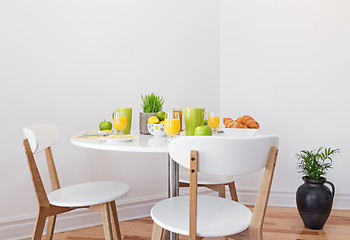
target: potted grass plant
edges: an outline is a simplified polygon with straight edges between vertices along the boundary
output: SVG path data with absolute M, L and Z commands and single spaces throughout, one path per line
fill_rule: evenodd
M 143 96 L 141 93 L 142 106 L 143 112 L 140 112 L 139 117 L 139 130 L 141 134 L 150 134 L 147 127 L 148 118 L 151 116 L 156 116 L 157 112 L 161 111 L 164 103 L 163 97 L 158 96 L 153 93 L 151 93 L 151 94 Z
M 299 153 L 296 156 L 299 161 L 297 165 L 298 171 L 304 175 L 302 178 L 305 182 L 298 189 L 296 193 L 296 202 L 299 213 L 304 223 L 305 227 L 312 229 L 322 229 L 330 214 L 332 207 L 335 190 L 334 185 L 324 177 L 328 170 L 332 168 L 332 156 L 340 151 L 337 149 L 325 148 L 321 147 L 313 150 L 303 150 Z M 324 185 L 327 184 L 331 185 L 331 190 Z

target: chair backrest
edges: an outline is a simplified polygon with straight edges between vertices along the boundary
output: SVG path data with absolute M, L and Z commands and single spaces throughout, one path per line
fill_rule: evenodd
M 203 172 L 216 175 L 243 175 L 255 172 L 265 167 L 265 172 L 260 187 L 249 228 L 249 234 L 256 234 L 261 237 L 263 224 L 277 158 L 279 138 L 275 136 L 262 135 L 253 137 L 245 138 L 215 137 L 193 137 L 179 138 L 171 142 L 169 146 L 169 153 L 171 158 L 178 163 L 186 168 L 190 169 L 190 191 L 189 234 L 191 240 L 197 239 L 197 186 L 198 172 Z M 254 237 L 249 239 L 259 239 Z
M 38 153 L 51 146 L 60 138 L 59 128 L 53 125 L 34 125 L 36 126 L 32 126 L 24 128 L 23 129 L 24 136 L 28 139 L 31 149 L 33 153 Z
M 38 153 L 45 150 L 45 153 L 48 167 L 52 190 L 56 190 L 60 188 L 59 180 L 53 158 L 51 147 L 58 139 L 60 135 L 58 127 L 51 125 L 38 125 L 34 126 L 23 128 L 25 138 L 23 141 L 24 146 L 32 178 L 38 201 L 40 206 L 48 207 L 49 203 L 45 189 L 38 169 L 35 160 L 33 153 Z
M 218 137 L 201 137 L 203 136 L 180 138 L 172 141 L 169 146 L 169 153 L 172 159 L 181 165 L 189 169 L 190 169 L 190 164 L 189 157 L 192 150 L 197 150 L 199 155 L 198 168 L 198 172 L 204 172 L 209 174 L 233 176 L 243 175 L 255 172 L 265 167 L 271 147 L 278 147 L 279 138 L 276 136 L 261 135 L 261 136 L 242 138 Z

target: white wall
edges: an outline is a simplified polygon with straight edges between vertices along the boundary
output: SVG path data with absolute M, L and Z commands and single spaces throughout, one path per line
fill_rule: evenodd
M 210 111 L 221 111 L 222 116 L 235 117 L 249 113 L 259 121 L 264 132 L 278 134 L 280 138 L 280 153 L 270 203 L 274 205 L 294 205 L 295 190 L 302 182 L 297 172 L 295 154 L 303 148 L 314 148 L 322 145 L 341 148 L 342 153 L 335 158 L 335 168 L 326 176 L 337 185 L 336 207 L 349 208 L 350 187 L 346 177 L 350 156 L 346 137 L 349 133 L 346 123 L 349 116 L 348 80 L 350 75 L 348 65 L 350 53 L 349 44 L 349 3 L 345 1 L 232 1 L 190 0 L 166 1 L 162 0 L 104 1 L 37 1 L 0 1 L 0 110 L 1 115 L 0 162 L 0 240 L 31 233 L 36 212 L 36 202 L 22 145 L 22 127 L 40 123 L 58 124 L 62 131 L 62 139 L 53 147 L 62 186 L 92 180 L 121 180 L 131 185 L 132 191 L 119 205 L 122 219 L 145 213 L 151 204 L 166 194 L 166 157 L 162 154 L 147 155 L 107 152 L 83 149 L 70 145 L 69 138 L 80 130 L 95 129 L 103 118 L 109 119 L 112 111 L 118 107 L 131 106 L 134 111 L 133 129 L 138 130 L 138 113 L 141 109 L 140 94 L 155 92 L 166 98 L 165 108 L 192 106 L 203 106 Z M 237 180 L 241 201 L 250 201 L 255 194 L 257 176 Z M 82 212 L 83 218 L 65 217 L 72 226 L 82 226 L 90 223 L 78 221 L 94 218 Z M 43 158 L 39 158 L 39 168 L 46 171 Z M 69 229 L 61 225 L 63 221 L 58 221 L 58 229 Z M 48 177 L 46 173 L 43 180 L 48 184 Z
M 0 106 L 1 111 L 0 166 L 0 229 L 9 221 L 36 216 L 37 205 L 22 145 L 22 127 L 40 123 L 55 123 L 62 131 L 62 137 L 53 149 L 62 186 L 86 181 L 99 180 L 118 180 L 131 184 L 132 190 L 124 199 L 132 203 L 139 200 L 162 196 L 166 195 L 167 156 L 163 154 L 148 155 L 107 152 L 83 149 L 70 144 L 69 138 L 81 130 L 98 128 L 99 122 L 105 118 L 110 119 L 112 112 L 118 107 L 133 107 L 133 129 L 138 131 L 138 113 L 141 109 L 140 93 L 147 94 L 153 92 L 166 98 L 164 110 L 170 110 L 174 107 L 202 106 L 209 110 L 219 110 L 219 6 L 215 1 L 205 0 L 194 0 L 166 1 L 162 0 L 104 1 L 79 0 L 71 1 L 0 1 L 0 79 L 1 83 Z M 39 167 L 45 172 L 46 165 L 43 158 L 39 158 Z M 44 181 L 48 184 L 48 175 L 44 173 Z
M 349 66 L 350 58 L 350 1 L 321 1 L 317 0 L 289 1 L 270 0 L 266 1 L 240 1 L 222 0 L 220 10 L 221 25 L 220 40 L 220 108 L 223 116 L 236 118 L 245 114 L 251 114 L 260 124 L 263 132 L 280 135 L 280 151 L 272 191 L 272 198 L 279 199 L 275 204 L 295 206 L 295 191 L 302 182 L 301 175 L 297 173 L 295 154 L 304 148 L 311 149 L 321 146 L 340 148 L 342 153 L 334 158 L 334 168 L 325 176 L 336 185 L 335 208 L 349 208 L 350 186 L 347 174 L 350 167 L 350 151 L 348 137 L 350 133 L 347 123 L 350 116 L 350 103 L 349 88 L 350 70 Z M 243 190 L 256 189 L 257 175 L 238 180 L 238 188 Z M 281 201 L 281 195 L 292 197 L 286 202 Z

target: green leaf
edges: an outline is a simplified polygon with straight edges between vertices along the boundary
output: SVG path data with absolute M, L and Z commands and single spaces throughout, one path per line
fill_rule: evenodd
M 320 148 L 309 151 L 310 150 L 301 150 L 301 152 L 297 154 L 296 153 L 296 157 L 299 161 L 299 163 L 297 163 L 297 168 L 301 170 L 297 171 L 307 176 L 311 179 L 316 179 L 317 181 L 321 177 L 326 174 L 326 173 L 329 169 L 333 168 L 332 163 L 333 161 L 331 157 L 333 155 L 339 153 L 340 149 L 335 149 L 320 147 Z
M 142 106 L 143 112 L 148 113 L 155 113 L 161 111 L 165 100 L 163 100 L 163 97 L 156 96 L 154 93 L 151 93 L 151 94 L 143 96 L 141 93 L 141 99 L 143 103 Z

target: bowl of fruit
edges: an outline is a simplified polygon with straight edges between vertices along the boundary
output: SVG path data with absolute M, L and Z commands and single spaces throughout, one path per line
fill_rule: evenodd
M 154 136 L 166 136 L 166 133 L 164 129 L 164 116 L 157 114 L 157 116 L 153 116 L 149 117 L 147 126 L 148 130 L 149 133 Z
M 156 136 L 166 136 L 166 133 L 164 129 L 164 124 L 148 124 L 148 130 L 151 135 Z

